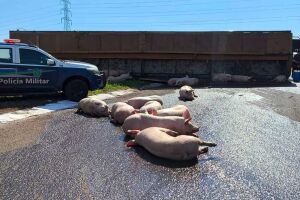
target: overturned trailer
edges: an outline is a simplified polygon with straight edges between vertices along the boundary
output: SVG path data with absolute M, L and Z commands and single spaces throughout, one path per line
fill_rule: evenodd
M 101 70 L 121 70 L 131 72 L 134 76 L 147 77 L 165 78 L 182 76 L 187 74 L 191 76 L 200 78 L 203 81 L 210 81 L 213 73 L 223 73 L 252 76 L 257 80 L 266 81 L 273 79 L 276 75 L 290 75 L 292 59 L 292 35 L 290 31 L 283 31 L 257 32 L 259 31 L 242 32 L 238 31 L 234 32 L 107 32 L 89 31 L 69 32 L 47 31 L 10 31 L 10 38 L 19 38 L 22 42 L 36 45 L 49 52 L 55 56 L 62 59 L 72 59 L 85 61 L 96 64 Z

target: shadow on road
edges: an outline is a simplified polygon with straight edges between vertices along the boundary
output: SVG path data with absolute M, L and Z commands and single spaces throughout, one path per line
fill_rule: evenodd
M 1 114 L 18 110 L 30 108 L 43 105 L 45 104 L 52 103 L 63 100 L 65 100 L 65 97 L 61 94 L 45 94 L 41 95 L 36 95 L 16 96 L 6 96 L 0 97 L 0 114 Z
M 185 161 L 177 161 L 166 159 L 161 158 L 154 155 L 150 153 L 142 147 L 141 146 L 137 146 L 131 149 L 131 150 L 135 151 L 141 158 L 153 164 L 170 168 L 182 168 L 191 167 L 197 164 L 198 163 L 198 159 L 196 158 L 191 160 Z M 122 134 L 119 139 L 122 141 L 127 142 L 132 139 L 131 137 L 126 135 Z M 210 159 L 202 159 L 204 160 L 199 160 L 199 162 L 204 162 L 212 160 Z

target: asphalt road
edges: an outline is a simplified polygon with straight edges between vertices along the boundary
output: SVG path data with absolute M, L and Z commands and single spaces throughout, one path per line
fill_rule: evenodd
M 20 149 L 0 154 L 0 199 L 174 199 L 300 199 L 300 144 L 300 118 L 298 113 L 300 102 L 300 94 L 291 93 L 286 91 L 268 88 L 259 88 L 247 89 L 231 88 L 221 89 L 197 89 L 199 98 L 192 102 L 180 102 L 177 98 L 177 93 L 173 93 L 163 96 L 166 107 L 178 104 L 185 104 L 190 108 L 194 123 L 201 126 L 199 136 L 204 139 L 218 143 L 218 147 L 210 148 L 209 153 L 189 162 L 176 162 L 164 160 L 151 155 L 139 147 L 132 149 L 125 147 L 126 138 L 119 127 L 112 125 L 107 118 L 90 118 L 82 115 L 74 114 L 74 110 L 59 112 L 47 123 L 45 129 L 36 144 Z

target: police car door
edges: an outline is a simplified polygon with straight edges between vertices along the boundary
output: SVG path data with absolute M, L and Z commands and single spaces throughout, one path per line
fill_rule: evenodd
M 47 64 L 47 60 L 50 59 L 49 57 L 35 48 L 27 47 L 19 47 L 19 53 L 18 76 L 23 80 L 23 84 L 20 85 L 23 90 L 30 91 L 47 91 L 56 90 L 56 88 L 58 77 L 58 72 L 59 68 L 55 64 L 49 65 Z
M 11 83 L 11 78 L 16 75 L 17 69 L 16 65 L 14 65 L 13 60 L 13 53 L 14 49 L 12 46 L 4 45 L 2 46 L 0 46 L 0 92 L 2 93 L 6 93 L 13 92 L 14 87 L 13 86 Z

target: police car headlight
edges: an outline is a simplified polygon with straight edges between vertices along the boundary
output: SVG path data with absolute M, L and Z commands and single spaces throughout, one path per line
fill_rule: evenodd
M 89 70 L 92 74 L 96 75 L 100 75 L 100 71 L 98 70 Z

